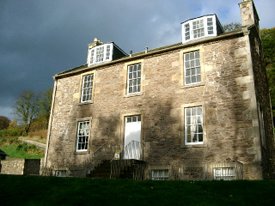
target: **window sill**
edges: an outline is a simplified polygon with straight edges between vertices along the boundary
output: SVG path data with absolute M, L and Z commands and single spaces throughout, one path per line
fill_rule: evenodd
M 135 96 L 139 96 L 143 95 L 143 92 L 136 92 L 138 93 L 128 94 L 124 95 L 125 98 L 134 97 Z
M 84 155 L 89 154 L 91 153 L 87 150 L 83 151 L 75 151 L 74 154 L 77 155 Z
M 206 144 L 204 143 L 197 143 L 195 144 L 184 144 L 183 143 L 182 148 L 206 148 Z
M 201 83 L 196 83 L 184 85 L 180 88 L 187 89 L 192 88 L 205 86 L 205 83 L 203 82 L 199 82 Z
M 86 102 L 82 102 L 78 103 L 79 106 L 86 105 L 93 104 L 93 101 L 88 101 Z

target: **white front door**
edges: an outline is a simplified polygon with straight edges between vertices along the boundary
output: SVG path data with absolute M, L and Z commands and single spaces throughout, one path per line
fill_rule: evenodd
M 137 116 L 131 116 L 125 117 L 125 126 L 124 145 L 124 159 L 140 159 L 141 157 L 141 116 L 139 115 L 135 115 Z

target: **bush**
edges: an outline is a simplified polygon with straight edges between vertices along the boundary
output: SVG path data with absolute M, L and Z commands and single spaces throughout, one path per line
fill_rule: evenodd
M 24 152 L 28 151 L 28 144 L 24 143 L 20 144 L 19 144 L 16 149 L 18 151 L 24 151 Z
M 22 135 L 22 129 L 18 128 L 8 128 L 10 129 L 0 130 L 0 137 L 13 137 Z
M 40 137 L 40 139 L 46 139 L 47 137 L 47 131 L 45 128 L 44 130 L 40 129 L 42 130 L 33 131 L 29 132 L 29 136 L 34 137 Z

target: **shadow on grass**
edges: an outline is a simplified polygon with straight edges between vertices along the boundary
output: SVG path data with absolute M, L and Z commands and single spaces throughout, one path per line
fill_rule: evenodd
M 120 180 L 98 180 L 83 178 L 69 178 L 22 176 L 12 176 L 0 175 L 0 186 L 1 190 L 0 197 L 1 205 L 121 205 L 187 205 L 272 205 L 275 201 L 274 190 L 275 192 L 275 181 L 182 181 L 142 181 Z

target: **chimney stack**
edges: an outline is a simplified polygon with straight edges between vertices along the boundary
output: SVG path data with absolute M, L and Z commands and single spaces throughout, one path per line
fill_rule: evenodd
M 90 48 L 88 49 L 90 49 L 96 46 L 101 45 L 104 43 L 95 37 L 93 41 L 93 42 L 90 43 L 88 47 Z
M 255 25 L 258 31 L 259 31 L 259 17 L 253 1 L 254 0 L 244 0 L 240 3 L 239 3 L 241 15 L 241 19 L 242 21 L 241 23 L 243 27 L 249 27 Z

